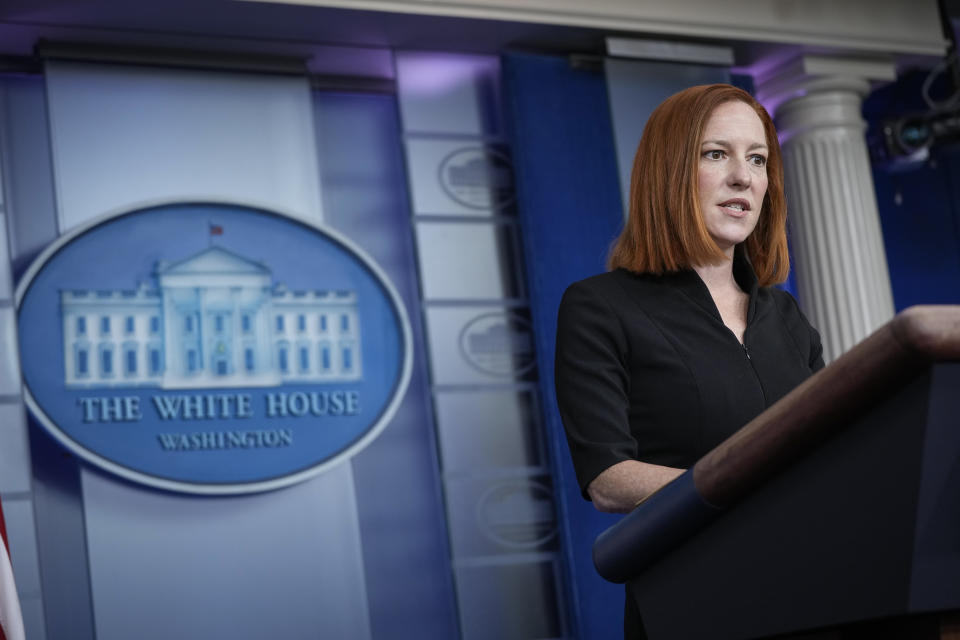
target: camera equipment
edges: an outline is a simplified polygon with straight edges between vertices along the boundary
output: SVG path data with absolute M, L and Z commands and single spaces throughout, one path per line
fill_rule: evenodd
M 884 149 L 888 158 L 915 154 L 919 152 L 960 138 L 960 108 L 954 108 L 949 110 L 922 114 L 910 115 L 885 121 L 882 126 Z

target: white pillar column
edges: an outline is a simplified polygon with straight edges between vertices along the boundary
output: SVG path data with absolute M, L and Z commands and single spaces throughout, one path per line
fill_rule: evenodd
M 862 98 L 871 90 L 869 80 L 894 80 L 895 72 L 892 62 L 836 59 L 818 56 L 803 56 L 759 80 L 759 98 L 775 116 L 784 156 L 785 185 L 797 288 L 804 310 L 823 338 L 825 361 L 832 361 L 892 317 L 894 307 L 865 136 L 866 125 L 861 115 Z

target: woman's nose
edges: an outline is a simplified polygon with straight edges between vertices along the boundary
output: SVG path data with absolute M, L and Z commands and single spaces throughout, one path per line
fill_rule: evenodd
M 745 188 L 750 186 L 752 178 L 749 167 L 746 161 L 742 160 L 734 160 L 728 165 L 730 170 L 728 177 L 729 183 L 734 186 L 740 186 Z

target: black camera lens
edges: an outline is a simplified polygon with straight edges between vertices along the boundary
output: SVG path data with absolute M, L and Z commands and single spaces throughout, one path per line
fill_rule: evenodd
M 928 145 L 931 141 L 933 133 L 931 128 L 929 122 L 919 119 L 908 119 L 899 121 L 896 132 L 896 139 L 903 152 L 908 154 L 913 152 Z

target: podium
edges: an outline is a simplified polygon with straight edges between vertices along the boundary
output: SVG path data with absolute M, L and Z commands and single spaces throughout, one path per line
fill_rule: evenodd
M 636 600 L 650 639 L 733 638 L 960 638 L 960 459 L 960 306 L 910 308 L 790 393 L 597 538 L 593 559 L 601 576 L 627 585 L 628 596 Z

